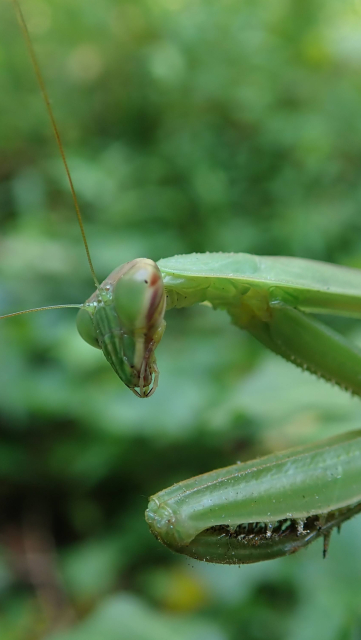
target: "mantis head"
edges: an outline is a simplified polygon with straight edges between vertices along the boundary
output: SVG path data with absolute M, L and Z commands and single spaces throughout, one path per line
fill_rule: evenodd
M 42 310 L 69 307 L 80 307 L 77 319 L 77 327 L 82 338 L 92 346 L 102 349 L 106 358 L 122 381 L 139 397 L 149 397 L 156 389 L 159 375 L 154 354 L 155 349 L 161 338 L 165 328 L 164 314 L 165 310 L 165 292 L 161 273 L 156 263 L 148 259 L 138 259 L 120 266 L 100 285 L 95 273 L 86 237 L 78 201 L 56 121 L 52 109 L 50 101 L 23 13 L 18 0 L 12 0 L 19 21 L 45 104 L 67 177 L 90 270 L 97 291 L 82 305 L 56 305 L 12 313 L 0 318 L 9 317 Z
M 148 397 L 153 394 L 157 387 L 159 374 L 154 353 L 165 329 L 164 317 L 166 300 L 164 285 L 159 268 L 152 260 L 141 258 L 127 263 L 115 269 L 86 302 L 80 310 L 77 317 L 77 328 L 82 338 L 92 346 L 102 349 L 106 358 L 125 385 L 140 397 Z

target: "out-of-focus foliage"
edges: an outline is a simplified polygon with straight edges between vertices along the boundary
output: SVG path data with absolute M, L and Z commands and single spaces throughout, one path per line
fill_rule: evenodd
M 1 499 L 0 640 L 148 640 L 170 638 L 177 640 L 309 640 L 356 640 L 361 637 L 361 523 L 355 518 L 332 540 L 328 560 L 322 562 L 320 544 L 285 560 L 239 568 L 202 565 L 171 554 L 150 536 L 143 515 L 149 495 L 185 477 L 271 451 L 361 426 L 361 402 L 273 357 L 230 324 L 226 314 L 202 307 L 168 314 L 168 328 L 158 352 L 160 387 L 150 401 L 139 401 L 123 387 L 99 352 L 90 348 L 76 335 L 73 310 L 53 311 L 0 322 L 0 493 Z M 86 230 L 98 277 L 102 279 L 118 264 L 139 256 L 159 257 L 194 251 L 236 251 L 303 256 L 361 267 L 361 3 L 357 0 L 276 0 L 128 0 L 24 0 L 23 4 L 62 134 L 86 223 Z M 47 304 L 83 302 L 93 290 L 65 178 L 11 3 L 0 3 L 0 313 Z M 339 320 L 336 327 L 358 339 L 357 327 Z

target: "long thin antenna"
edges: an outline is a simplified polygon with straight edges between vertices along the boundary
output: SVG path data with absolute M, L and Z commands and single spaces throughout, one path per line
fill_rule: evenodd
M 51 124 L 60 153 L 66 173 L 69 184 L 81 233 L 89 265 L 94 282 L 98 289 L 99 283 L 94 270 L 86 237 L 81 214 L 75 190 L 68 165 L 58 129 L 43 78 L 40 69 L 35 52 L 25 20 L 25 19 L 18 0 L 12 0 L 30 56 L 41 92 L 42 93 Z
M 56 305 L 50 306 L 31 309 L 16 312 L 0 316 L 0 319 L 2 319 L 21 315 L 40 311 L 52 309 L 73 308 L 80 308 L 84 305 L 78 304 L 69 304 L 67 305 Z

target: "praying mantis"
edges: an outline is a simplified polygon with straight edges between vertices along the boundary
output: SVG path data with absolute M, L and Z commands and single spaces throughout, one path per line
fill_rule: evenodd
M 16 312 L 0 318 L 62 307 L 79 307 L 77 326 L 81 337 L 90 345 L 101 350 L 120 379 L 137 396 L 146 400 L 156 391 L 159 377 L 155 352 L 164 334 L 166 310 L 204 303 L 227 311 L 236 326 L 250 333 L 267 348 L 289 361 L 357 395 L 361 396 L 361 349 L 311 315 L 327 313 L 361 319 L 361 274 L 358 270 L 315 261 L 295 258 L 216 253 L 176 256 L 155 262 L 147 258 L 139 258 L 118 267 L 100 284 L 96 277 L 72 180 L 46 90 L 18 0 L 12 0 L 29 50 L 66 171 L 95 289 L 93 294 L 83 305 L 61 305 Z M 170 549 L 205 561 L 229 564 L 253 563 L 290 554 L 323 535 L 325 555 L 331 531 L 361 510 L 361 432 L 353 432 L 325 441 L 204 474 L 173 486 L 151 497 L 145 517 L 153 534 Z

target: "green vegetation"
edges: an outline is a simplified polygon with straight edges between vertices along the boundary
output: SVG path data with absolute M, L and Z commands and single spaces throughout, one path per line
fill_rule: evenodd
M 173 483 L 214 468 L 361 427 L 361 402 L 269 354 L 246 335 L 230 325 L 226 314 L 201 307 L 167 313 L 168 329 L 156 354 L 161 374 L 158 392 L 148 401 L 139 400 L 123 387 L 100 353 L 81 341 L 75 327 L 76 310 L 50 311 L 0 322 L 0 459 L 1 517 L 0 540 L 0 640 L 169 640 L 309 640 L 357 640 L 361 637 L 360 518 L 345 524 L 340 536 L 334 534 L 326 562 L 322 560 L 322 542 L 292 557 L 249 567 L 208 566 L 173 555 L 150 535 L 143 517 L 149 495 Z M 64 141 L 84 215 L 89 243 L 99 280 L 124 261 L 145 255 L 154 259 L 194 251 L 239 251 L 308 257 L 361 267 L 361 118 L 361 7 L 356 0 L 277 1 L 199 0 L 99 0 L 34 0 L 23 3 Z M 64 175 L 11 3 L 0 5 L 0 313 L 41 305 L 83 302 L 92 292 L 92 284 Z M 360 342 L 357 323 L 333 320 L 334 327 Z

